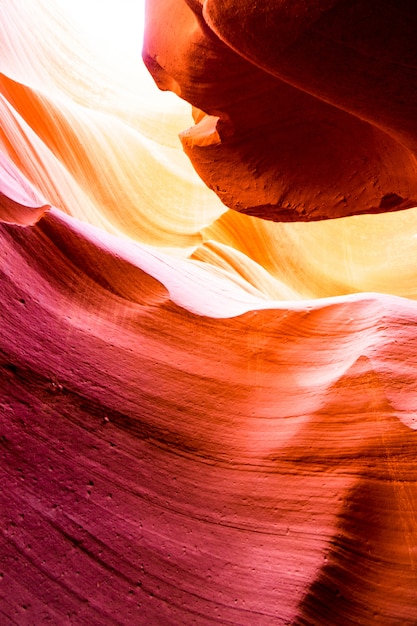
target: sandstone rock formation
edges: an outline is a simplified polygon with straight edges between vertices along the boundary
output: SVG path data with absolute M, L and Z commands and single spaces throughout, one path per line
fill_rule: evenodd
M 170 102 L 168 110 L 136 92 L 136 66 L 110 69 L 59 11 L 55 0 L 3 0 L 0 9 L 0 466 L 0 624 L 142 625 L 171 625 L 414 626 L 417 622 L 417 472 L 416 449 L 417 407 L 417 209 L 353 216 L 305 223 L 279 223 L 227 210 L 196 176 L 174 135 L 191 122 L 185 109 Z M 326 174 L 345 183 L 347 212 L 362 213 L 388 193 L 413 198 L 412 151 L 392 120 L 391 128 L 341 108 L 322 93 L 304 93 L 264 64 L 274 56 L 245 38 L 233 40 L 235 14 L 245 3 L 207 3 L 202 14 L 199 1 L 164 3 L 154 0 L 148 8 L 147 60 L 160 85 L 180 93 L 220 122 L 196 112 L 202 121 L 182 138 L 201 175 L 224 175 L 230 197 L 257 198 L 268 192 L 282 135 L 269 108 L 278 97 L 292 109 L 310 101 L 313 124 L 347 120 L 338 129 L 350 152 L 345 164 L 328 136 L 332 167 L 310 151 L 302 156 L 316 171 L 305 172 L 327 199 L 319 206 L 336 212 Z M 307 17 L 335 26 L 342 4 L 312 3 L 305 19 L 283 21 L 286 49 L 303 35 L 287 26 L 310 32 Z M 350 164 L 367 162 L 369 175 L 381 167 L 375 190 L 360 197 Z M 309 181 L 297 182 L 297 157 L 291 146 L 287 184 L 292 191 L 311 199 Z M 168 19 L 189 34 L 171 47 Z M 252 149 L 261 182 L 256 186 L 247 160 Z M 224 148 L 235 169 L 215 160 Z M 303 144 L 298 125 L 288 145 Z M 246 14 L 239 17 L 243 35 L 251 4 L 248 0 Z M 259 162 L 269 136 L 274 146 Z M 404 51 L 404 65 L 411 66 L 411 52 Z M 180 64 L 194 45 L 189 65 Z M 261 91 L 246 95 L 255 84 Z
M 333 0 L 298 2 L 239 0 L 156 0 L 147 2 L 148 25 L 145 38 L 144 59 L 160 88 L 173 90 L 200 110 L 196 116 L 196 125 L 182 134 L 183 144 L 197 171 L 227 206 L 247 214 L 277 221 L 311 221 L 357 214 L 385 212 L 415 206 L 417 197 L 416 178 L 417 51 L 413 34 L 417 26 L 417 14 L 407 3 L 378 2 L 374 0 L 341 1 Z

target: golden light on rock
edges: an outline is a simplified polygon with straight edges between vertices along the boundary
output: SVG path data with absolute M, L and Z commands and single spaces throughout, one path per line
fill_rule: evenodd
M 417 623 L 417 473 L 416 450 L 417 406 L 417 230 L 415 144 L 415 10 L 385 2 L 185 0 L 150 0 L 146 3 L 124 1 L 3 0 L 0 10 L 0 358 L 1 473 L 0 624 L 172 625 L 413 626 Z M 146 27 L 142 55 L 159 88 L 174 92 L 159 92 L 140 59 L 143 21 Z

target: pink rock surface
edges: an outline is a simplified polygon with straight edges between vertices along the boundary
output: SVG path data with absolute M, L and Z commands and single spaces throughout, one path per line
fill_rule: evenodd
M 417 393 L 415 361 L 415 305 L 404 300 L 374 295 L 278 309 L 254 310 L 229 319 L 201 317 L 173 304 L 163 286 L 140 270 L 140 249 L 136 267 L 92 244 L 77 225 L 51 214 L 30 231 L 4 225 L 1 246 L 10 263 L 2 278 L 3 484 L 3 614 L 18 623 L 67 620 L 73 623 L 209 624 L 336 623 L 415 623 L 417 579 L 414 565 L 416 488 L 415 433 Z
M 280 224 L 226 211 L 197 179 L 169 133 L 184 118 L 172 110 L 158 116 L 148 103 L 139 108 L 128 81 L 120 87 L 119 76 L 100 75 L 104 65 L 85 52 L 73 66 L 76 36 L 51 0 L 23 2 L 5 0 L 1 5 L 0 151 L 2 204 L 0 231 L 0 624 L 44 624 L 166 626 L 216 625 L 414 626 L 417 622 L 417 473 L 416 450 L 417 405 L 416 210 L 302 224 Z M 194 12 L 175 2 L 194 25 L 199 2 L 189 2 Z M 162 25 L 167 25 L 162 3 L 155 2 Z M 234 60 L 230 80 L 242 59 L 226 48 Z

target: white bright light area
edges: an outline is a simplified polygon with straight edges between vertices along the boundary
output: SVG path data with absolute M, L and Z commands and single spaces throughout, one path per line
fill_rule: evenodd
M 102 53 L 117 56 L 130 56 L 136 59 L 140 58 L 143 37 L 144 24 L 145 0 L 55 0 L 62 8 L 78 25 L 94 48 L 100 49 Z
M 173 94 L 159 91 L 144 65 L 141 57 L 145 17 L 145 0 L 52 0 L 75 26 L 81 38 L 92 52 L 101 67 L 105 67 L 118 83 L 123 82 L 136 92 L 140 91 L 156 110 L 190 116 L 191 107 Z

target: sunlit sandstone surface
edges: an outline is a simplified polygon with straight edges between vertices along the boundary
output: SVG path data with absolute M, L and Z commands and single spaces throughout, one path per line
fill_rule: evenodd
M 389 11 L 389 3 L 331 2 L 299 3 L 264 2 L 271 12 L 256 19 L 255 2 L 149 1 L 144 57 L 161 87 L 173 90 L 195 106 L 196 127 L 182 100 L 153 92 L 138 54 L 113 45 L 98 46 L 59 0 L 2 0 L 0 7 L 0 316 L 1 522 L 0 567 L 0 624 L 52 624 L 165 626 L 212 625 L 352 625 L 413 626 L 417 624 L 417 327 L 417 210 L 400 208 L 416 197 L 412 115 L 415 105 L 413 11 Z M 178 133 L 198 172 L 233 210 L 227 209 L 196 175 L 177 138 Z M 339 65 L 339 88 L 325 92 L 331 73 L 328 63 Z M 279 130 L 278 91 L 292 120 Z M 286 207 L 273 183 L 280 177 L 288 187 Z M 355 57 L 356 66 L 336 55 L 336 43 Z M 269 34 L 271 21 L 281 36 L 273 46 Z M 294 110 L 311 117 L 308 127 L 293 115 Z M 333 130 L 320 142 L 320 124 Z M 114 15 L 132 5 L 118 0 Z M 382 53 L 375 44 L 392 33 Z M 215 125 L 217 116 L 225 125 L 224 137 Z M 96 5 L 97 30 L 103 18 Z M 264 213 L 264 220 L 243 213 Z
M 148 25 L 145 37 L 144 59 L 160 88 L 172 90 L 198 108 L 195 126 L 181 135 L 184 147 L 201 176 L 228 206 L 244 213 L 278 221 L 311 221 L 363 213 L 376 213 L 416 206 L 417 96 L 417 48 L 414 35 L 417 28 L 417 12 L 408 3 L 373 0 L 215 0 L 149 0 L 147 10 Z

